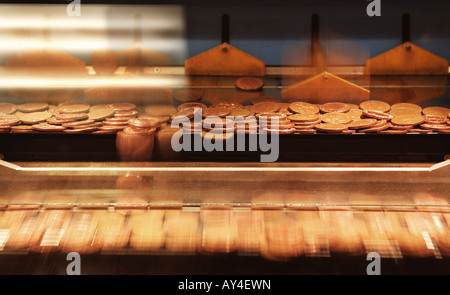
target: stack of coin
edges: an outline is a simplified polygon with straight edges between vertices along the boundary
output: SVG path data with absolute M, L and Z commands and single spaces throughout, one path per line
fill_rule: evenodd
M 256 134 L 258 131 L 258 121 L 255 116 L 251 115 L 244 118 L 240 116 L 236 117 L 234 117 L 234 121 L 236 126 L 236 133 L 241 134 Z
M 301 114 L 300 113 L 289 116 L 288 117 L 289 120 L 294 123 L 296 131 L 294 132 L 297 134 L 312 134 L 316 133 L 315 126 L 316 125 L 322 122 L 321 121 L 319 114 L 313 114 L 315 113 L 307 114 Z
M 255 115 L 259 122 L 259 126 L 260 130 L 271 133 L 287 134 L 291 134 L 295 132 L 295 126 L 287 116 L 277 112 L 272 113 L 259 113 Z

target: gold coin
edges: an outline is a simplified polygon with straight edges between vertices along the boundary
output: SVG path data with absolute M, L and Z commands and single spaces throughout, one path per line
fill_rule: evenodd
M 287 118 L 292 121 L 295 122 L 307 122 L 316 121 L 320 119 L 320 118 L 318 114 L 296 114 L 292 115 L 287 117 Z
M 62 114 L 65 113 L 73 114 L 74 113 L 83 113 L 89 111 L 90 107 L 90 105 L 86 103 L 80 102 L 73 102 L 69 103 L 65 103 L 57 107 L 57 111 Z
M 371 100 L 363 102 L 360 104 L 360 108 L 367 111 L 373 111 L 384 112 L 384 113 L 389 111 L 390 110 L 390 106 L 388 103 L 381 101 L 374 100 Z
M 289 105 L 289 110 L 290 110 L 295 113 L 304 114 L 315 114 L 319 113 L 320 109 L 315 105 L 309 103 L 303 102 L 294 102 Z
M 422 110 L 423 114 L 425 115 L 438 116 L 443 117 L 447 117 L 449 113 L 450 109 L 449 109 L 445 107 L 431 106 L 433 107 L 427 107 Z
M 16 115 L 20 121 L 25 124 L 30 124 L 30 125 L 39 123 L 44 122 L 53 116 L 47 111 L 43 111 L 43 112 L 23 113 L 16 113 Z
M 359 129 L 368 128 L 374 126 L 377 122 L 377 120 L 375 119 L 361 119 L 357 120 L 353 120 L 352 122 L 348 124 L 348 128 L 351 129 Z
M 324 132 L 334 133 L 338 133 L 348 129 L 347 125 L 342 124 L 328 123 L 320 123 L 322 124 L 317 124 L 315 127 L 316 130 Z
M 88 118 L 91 120 L 98 121 L 103 120 L 110 117 L 114 115 L 114 110 L 110 108 L 98 108 L 100 109 L 91 110 L 88 114 Z
M 157 104 L 153 105 L 145 106 L 145 113 L 150 115 L 167 116 L 173 113 L 177 112 L 177 108 L 170 104 Z
M 39 103 L 35 102 L 37 103 L 27 103 L 19 105 L 17 108 L 18 111 L 26 113 L 33 112 L 38 112 L 47 110 L 49 108 L 49 104 L 47 103 Z
M 391 119 L 391 123 L 398 125 L 418 125 L 424 122 L 425 120 L 425 118 L 421 115 L 416 115 L 412 116 L 398 116 Z
M 321 116 L 321 120 L 326 123 L 341 124 L 347 124 L 351 122 L 352 121 L 352 117 L 349 115 L 345 113 L 337 112 L 331 112 L 329 113 L 324 114 Z
M 255 113 L 264 113 L 277 112 L 280 108 L 279 104 L 275 102 L 260 102 L 251 106 L 250 111 L 254 112 Z

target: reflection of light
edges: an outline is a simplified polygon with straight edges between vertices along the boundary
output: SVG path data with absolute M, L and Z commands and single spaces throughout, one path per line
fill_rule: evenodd
M 85 171 L 89 172 L 106 171 L 145 172 L 145 171 L 152 172 L 359 172 L 363 171 L 370 172 L 399 172 L 419 172 L 417 171 L 427 172 L 431 171 L 429 167 L 22 167 L 18 165 L 10 163 L 0 159 L 0 165 L 18 171 L 69 171 L 80 172 Z
M 116 78 L 105 79 L 92 76 L 88 76 L 84 78 L 80 77 L 37 77 L 33 76 L 23 77 L 3 76 L 0 80 L 0 89 L 10 89 L 14 88 L 27 89 L 44 89 L 77 88 L 108 87 L 112 88 L 117 87 L 128 87 L 133 88 L 144 87 L 172 87 L 185 85 L 185 79 L 182 77 L 156 77 L 122 78 L 124 79 Z

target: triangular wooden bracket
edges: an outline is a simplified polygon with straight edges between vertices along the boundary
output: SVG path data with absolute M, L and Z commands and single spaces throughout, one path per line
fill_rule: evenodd
M 332 74 L 328 72 L 324 72 L 322 73 L 293 85 L 282 91 L 282 100 L 289 101 L 299 100 L 312 103 L 319 103 L 319 104 L 327 102 L 341 101 L 351 103 L 358 103 L 370 99 L 370 91 L 364 88 Z
M 405 43 L 366 61 L 366 74 L 369 75 L 448 75 L 449 61 L 422 48 L 409 42 L 405 42 Z
M 227 76 L 265 76 L 265 62 L 262 61 L 239 49 L 227 43 L 222 43 L 222 44 L 195 56 L 185 61 L 184 67 L 186 75 L 204 75 Z

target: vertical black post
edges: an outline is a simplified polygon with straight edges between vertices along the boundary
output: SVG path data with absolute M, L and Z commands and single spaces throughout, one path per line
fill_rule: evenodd
M 410 42 L 410 15 L 408 14 L 403 14 L 402 19 L 402 43 Z
M 223 14 L 222 17 L 221 25 L 222 33 L 221 35 L 222 41 L 221 43 L 226 43 L 230 44 L 230 19 L 228 14 Z
M 311 44 L 313 44 L 319 42 L 320 38 L 319 33 L 320 35 L 320 30 L 319 26 L 320 20 L 318 15 L 317 14 L 313 14 L 315 15 L 312 15 L 311 24 Z

